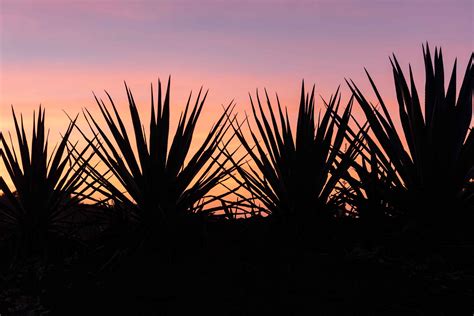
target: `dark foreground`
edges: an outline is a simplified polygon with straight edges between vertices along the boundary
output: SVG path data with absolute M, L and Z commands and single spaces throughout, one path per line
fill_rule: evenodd
M 470 228 L 457 229 L 458 233 L 432 235 L 428 238 L 401 231 L 392 224 L 374 229 L 349 221 L 340 221 L 324 227 L 317 228 L 317 232 L 296 237 L 295 230 L 278 227 L 262 220 L 225 221 L 189 227 L 162 239 L 162 244 L 135 246 L 133 234 L 112 233 L 82 245 L 76 243 L 56 241 L 47 262 L 40 258 L 31 258 L 9 269 L 7 259 L 3 259 L 0 289 L 0 315 L 186 315 L 191 314 L 248 315 L 286 314 L 296 315 L 471 315 L 474 310 L 474 244 L 466 233 Z

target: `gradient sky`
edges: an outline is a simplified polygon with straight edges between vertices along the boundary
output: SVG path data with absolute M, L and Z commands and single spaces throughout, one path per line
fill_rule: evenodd
M 61 0 L 53 1 L 31 0 L 0 0 L 0 75 L 0 130 L 11 129 L 10 105 L 28 117 L 40 103 L 47 108 L 47 123 L 57 137 L 69 122 L 62 111 L 74 114 L 84 107 L 97 111 L 91 91 L 103 96 L 103 89 L 107 89 L 119 104 L 125 105 L 126 98 L 122 80 L 127 81 L 144 109 L 149 110 L 149 83 L 172 74 L 172 112 L 177 115 L 189 91 L 204 85 L 210 92 L 199 134 L 204 134 L 211 121 L 221 110 L 221 105 L 235 99 L 239 113 L 249 108 L 248 93 L 264 86 L 271 92 L 277 91 L 291 114 L 296 111 L 301 80 L 316 84 L 317 92 L 326 98 L 341 84 L 344 100 L 349 96 L 343 78 L 351 78 L 369 93 L 363 67 L 367 67 L 393 109 L 394 95 L 389 57 L 392 52 L 396 53 L 403 67 L 407 68 L 409 61 L 413 65 L 417 83 L 422 87 L 424 81 L 421 46 L 425 41 L 442 47 L 449 68 L 458 56 L 458 72 L 463 74 L 468 59 L 473 50 L 474 13 L 473 0 L 343 1 L 285 1 L 279 0 L 231 1 L 206 1 Z

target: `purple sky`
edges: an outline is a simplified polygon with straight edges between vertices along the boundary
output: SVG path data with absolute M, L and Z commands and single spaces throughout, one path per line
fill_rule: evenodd
M 473 50 L 473 0 L 430 1 L 337 1 L 146 1 L 100 0 L 82 1 L 0 0 L 1 71 L 0 86 L 0 129 L 10 128 L 10 104 L 28 116 L 41 103 L 47 108 L 49 125 L 64 128 L 67 122 L 62 110 L 75 113 L 85 106 L 96 110 L 91 91 L 101 92 L 106 88 L 120 104 L 126 101 L 122 80 L 127 80 L 138 99 L 148 104 L 150 82 L 155 82 L 157 77 L 173 76 L 173 99 L 177 105 L 176 114 L 188 92 L 203 85 L 211 90 L 204 119 L 212 121 L 223 104 L 235 99 L 240 113 L 249 108 L 247 93 L 266 86 L 270 92 L 277 91 L 291 112 L 296 108 L 301 78 L 310 84 L 316 83 L 317 92 L 328 98 L 339 84 L 343 84 L 343 97 L 349 97 L 343 78 L 352 78 L 369 92 L 363 66 L 370 71 L 389 103 L 394 97 L 391 72 L 388 56 L 394 51 L 405 68 L 411 61 L 418 85 L 424 83 L 421 44 L 426 41 L 443 47 L 447 65 L 451 67 L 455 56 L 459 57 L 459 73 L 463 73 L 467 61 Z

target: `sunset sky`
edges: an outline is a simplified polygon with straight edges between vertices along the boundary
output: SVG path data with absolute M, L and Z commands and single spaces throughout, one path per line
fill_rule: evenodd
M 125 79 L 145 110 L 149 110 L 149 83 L 172 76 L 172 112 L 177 115 L 190 89 L 196 91 L 202 85 L 211 90 L 198 134 L 202 134 L 221 111 L 221 105 L 235 100 L 240 113 L 249 108 L 248 93 L 265 87 L 272 93 L 277 91 L 290 113 L 295 113 L 301 80 L 316 84 L 317 92 L 326 98 L 341 84 L 344 100 L 349 96 L 343 78 L 351 78 L 369 92 L 363 68 L 367 67 L 394 110 L 394 95 L 389 56 L 394 51 L 405 69 L 411 61 L 417 82 L 421 88 L 424 81 L 421 44 L 427 41 L 432 45 L 442 46 L 446 63 L 451 67 L 455 57 L 459 58 L 458 77 L 462 74 L 473 48 L 473 2 L 469 0 L 433 1 L 426 0 L 378 1 L 297 1 L 266 0 L 246 1 L 192 1 L 76 0 L 72 1 L 14 0 L 0 0 L 0 69 L 0 131 L 11 129 L 10 105 L 28 117 L 40 103 L 47 108 L 47 123 L 56 137 L 68 122 L 63 110 L 75 115 L 83 106 L 97 111 L 91 92 L 104 96 L 103 89 L 107 89 L 121 106 L 125 105 L 126 97 L 122 84 Z

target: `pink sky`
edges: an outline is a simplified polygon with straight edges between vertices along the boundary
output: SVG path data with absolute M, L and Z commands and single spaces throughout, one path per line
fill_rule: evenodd
M 221 111 L 221 106 L 233 99 L 238 103 L 237 110 L 242 113 L 249 108 L 248 93 L 265 87 L 271 92 L 277 91 L 291 114 L 297 109 L 301 79 L 310 84 L 315 83 L 317 92 L 327 98 L 341 83 L 344 100 L 350 97 L 343 78 L 351 78 L 369 93 L 363 67 L 367 67 L 394 110 L 391 67 L 387 57 L 394 51 L 405 69 L 411 61 L 419 88 L 424 82 L 421 45 L 426 41 L 442 47 L 448 68 L 458 56 L 458 73 L 462 74 L 473 48 L 473 2 L 469 0 L 424 1 L 420 0 L 384 1 L 297 1 L 267 0 L 245 1 L 150 1 L 74 0 L 70 1 L 0 0 L 0 131 L 11 130 L 10 104 L 29 118 L 40 103 L 47 108 L 47 122 L 56 138 L 69 122 L 62 111 L 74 114 L 86 106 L 97 113 L 91 90 L 103 96 L 103 89 L 107 89 L 121 106 L 125 105 L 126 97 L 123 87 L 123 80 L 127 81 L 146 112 L 149 105 L 149 84 L 159 77 L 165 80 L 170 73 L 173 79 L 172 92 L 173 114 L 178 114 L 189 91 L 198 90 L 201 85 L 211 90 L 198 134 L 203 134 Z

